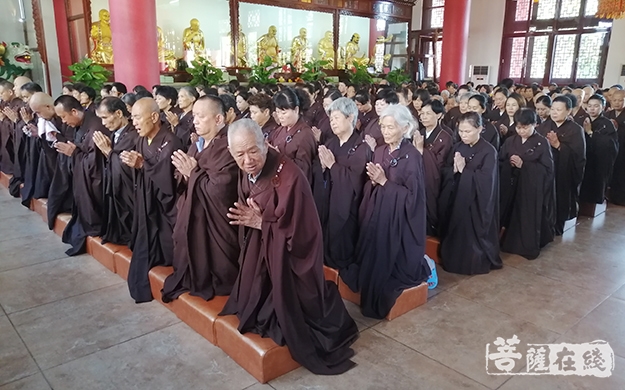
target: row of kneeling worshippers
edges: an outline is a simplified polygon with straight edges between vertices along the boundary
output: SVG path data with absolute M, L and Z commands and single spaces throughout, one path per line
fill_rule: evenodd
M 72 212 L 72 218 L 63 235 L 70 255 L 84 253 L 86 236 L 101 236 L 104 242 L 129 245 L 133 252 L 128 280 L 131 295 L 137 303 L 152 300 L 147 271 L 157 265 L 174 265 L 174 273 L 165 280 L 162 300 L 169 301 L 186 292 L 209 300 L 216 295 L 230 295 L 222 314 L 237 314 L 241 332 L 254 332 L 289 347 L 294 359 L 317 374 L 341 373 L 352 367 L 350 346 L 358 335 L 334 284 L 323 280 L 323 263 L 338 270 L 344 282 L 353 290 L 361 293 L 362 314 L 380 319 L 386 316 L 403 290 L 427 282 L 433 271 L 424 256 L 426 232 L 440 237 L 442 262 L 448 271 L 468 274 L 485 273 L 502 266 L 499 256 L 500 239 L 504 249 L 534 259 L 557 230 L 559 207 L 576 207 L 575 175 L 578 159 L 585 163 L 585 151 L 567 137 L 570 100 L 563 100 L 563 119 L 556 117 L 557 101 L 552 112 L 553 125 L 544 137 L 535 129 L 537 118 L 533 111 L 523 109 L 514 114 L 516 128 L 500 149 L 484 136 L 489 123 L 470 110 L 454 119 L 454 130 L 441 126 L 444 108 L 436 98 L 422 102 L 418 122 L 393 89 L 381 85 L 359 92 L 351 99 L 332 86 L 303 85 L 296 88 L 261 88 L 254 92 L 239 90 L 236 97 L 226 93 L 201 95 L 193 88 L 155 87 L 153 92 L 138 91 L 134 100 L 124 96 L 107 96 L 91 111 L 74 96 L 62 96 L 54 100 L 26 79 L 0 85 L 4 107 L 1 168 L 5 167 L 4 149 L 12 164 L 11 191 L 28 205 L 32 198 L 48 198 L 48 219 L 52 225 L 58 212 Z M 569 203 L 560 204 L 559 180 Z

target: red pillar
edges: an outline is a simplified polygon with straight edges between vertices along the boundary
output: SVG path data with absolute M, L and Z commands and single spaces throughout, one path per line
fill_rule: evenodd
M 69 77 L 73 74 L 71 70 L 69 70 L 68 66 L 72 65 L 72 59 L 71 54 L 69 32 L 67 18 L 66 6 L 64 0 L 54 0 L 53 4 L 54 8 L 55 23 L 57 35 L 61 73 L 64 80 L 63 81 L 69 80 Z
M 123 83 L 130 89 L 137 85 L 142 85 L 150 89 L 153 85 L 160 84 L 160 75 L 158 59 L 156 9 L 156 0 L 109 0 L 114 61 L 115 80 Z
M 439 80 L 442 89 L 447 81 L 453 81 L 459 84 L 464 84 L 466 76 L 466 67 L 467 45 L 469 29 L 469 21 L 471 0 L 454 0 L 453 2 L 448 0 L 444 9 L 443 40 L 442 45 L 441 74 Z

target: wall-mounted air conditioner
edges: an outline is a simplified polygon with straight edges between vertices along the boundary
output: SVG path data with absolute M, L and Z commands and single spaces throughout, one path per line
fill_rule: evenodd
M 490 84 L 490 66 L 472 65 L 470 75 L 471 73 L 470 79 L 476 86 L 482 84 Z

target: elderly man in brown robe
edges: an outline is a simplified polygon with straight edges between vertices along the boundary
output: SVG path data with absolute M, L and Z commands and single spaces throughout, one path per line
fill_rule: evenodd
M 228 209 L 237 199 L 238 167 L 228 149 L 227 136 L 223 103 L 218 97 L 204 96 L 194 104 L 193 113 L 195 129 L 199 139 L 189 147 L 188 154 L 179 149 L 172 155 L 172 162 L 182 177 L 186 190 L 177 203 L 178 215 L 173 233 L 174 245 L 174 255 L 173 259 L 174 273 L 165 280 L 162 292 L 162 301 L 168 302 L 179 297 L 184 291 L 209 301 L 216 295 L 229 295 L 238 274 L 238 263 L 239 249 L 236 226 L 230 224 L 227 215 Z
M 71 256 L 86 252 L 86 236 L 98 236 L 102 234 L 104 224 L 103 215 L 104 204 L 103 193 L 103 170 L 105 157 L 95 144 L 93 138 L 94 132 L 99 131 L 110 137 L 110 131 L 104 127 L 101 120 L 92 112 L 85 111 L 79 101 L 72 96 L 63 95 L 54 101 L 56 114 L 67 125 L 75 129 L 74 139 L 66 142 L 56 142 L 54 146 L 58 152 L 71 158 L 72 183 L 74 202 L 72 209 L 72 217 L 63 234 L 63 242 L 71 244 L 72 248 L 65 252 Z
M 228 134 L 229 149 L 240 168 L 239 199 L 228 215 L 234 225 L 240 225 L 239 240 L 241 246 L 240 271 L 229 299 L 221 314 L 236 314 L 240 321 L 239 332 L 252 332 L 271 338 L 279 345 L 287 345 L 294 360 L 316 374 L 341 374 L 354 366 L 350 359 L 353 355 L 350 345 L 358 338 L 358 331 L 354 321 L 348 314 L 335 284 L 324 280 L 323 267 L 323 236 L 310 186 L 305 176 L 293 161 L 268 148 L 259 126 L 251 120 L 243 119 L 231 125 Z
M 135 210 L 130 248 L 133 252 L 128 277 L 128 282 L 130 293 L 137 303 L 152 301 L 152 297 L 148 275 L 150 269 L 159 265 L 167 266 L 172 264 L 173 252 L 173 230 L 176 218 L 176 181 L 174 177 L 175 168 L 171 163 L 172 154 L 183 147 L 182 142 L 167 126 L 163 126 L 160 117 L 158 105 L 152 98 L 144 98 L 137 101 L 132 109 L 133 124 L 139 135 L 136 150 L 122 152 L 119 157 L 123 163 L 135 169 L 135 197 L 134 202 Z

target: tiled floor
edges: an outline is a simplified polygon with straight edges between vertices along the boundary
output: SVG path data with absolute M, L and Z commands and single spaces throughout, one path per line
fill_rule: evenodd
M 461 389 L 625 389 L 625 208 L 613 207 L 596 220 L 583 219 L 577 227 L 546 248 L 539 259 L 530 262 L 517 256 L 504 255 L 505 268 L 487 275 L 471 277 L 448 274 L 439 269 L 440 286 L 432 292 L 427 304 L 391 322 L 365 319 L 354 305 L 346 303 L 361 330 L 361 337 L 355 345 L 357 367 L 344 375 L 331 377 L 315 376 L 302 367 L 264 385 L 259 384 L 224 353 L 198 335 L 157 302 L 137 305 L 130 299 L 124 281 L 87 255 L 71 258 L 64 256 L 65 246 L 55 234 L 49 231 L 38 215 L 26 209 L 0 187 L 0 390 L 15 389 L 95 390 L 104 389 L 191 389 Z M 611 377 L 606 379 L 574 376 L 490 376 L 485 369 L 485 347 L 499 336 L 509 338 L 516 334 L 523 343 L 575 343 L 608 340 L 616 355 L 615 368 Z M 515 366 L 515 372 L 524 370 L 525 362 Z

